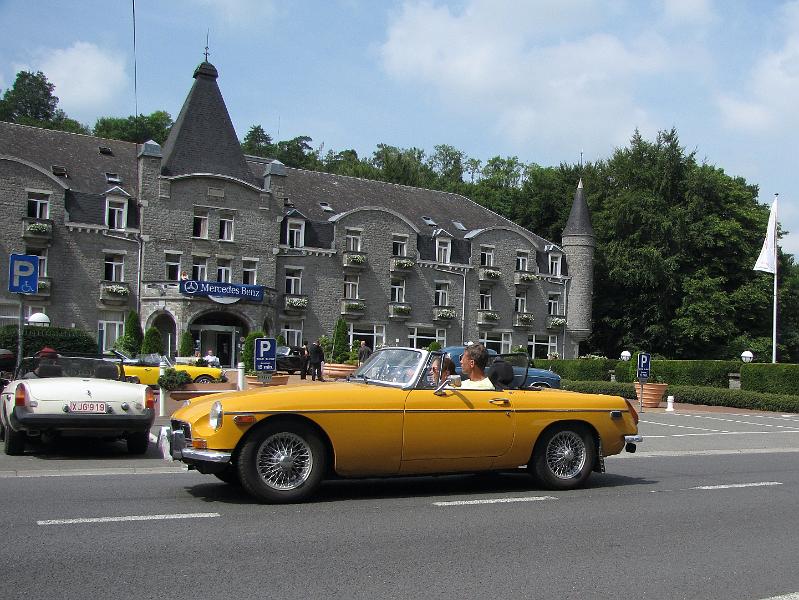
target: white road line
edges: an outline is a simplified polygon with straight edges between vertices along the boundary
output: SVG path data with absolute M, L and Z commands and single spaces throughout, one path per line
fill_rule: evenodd
M 552 496 L 541 496 L 537 497 L 519 497 L 501 498 L 474 500 L 448 501 L 436 502 L 432 505 L 441 507 L 452 506 L 477 505 L 486 504 L 508 503 L 541 501 L 548 500 L 557 500 L 557 498 Z
M 37 525 L 56 525 L 117 522 L 136 521 L 164 520 L 219 517 L 220 513 L 185 513 L 181 514 L 137 515 L 114 517 L 81 518 L 69 519 L 41 520 L 37 521 Z
M 647 451 L 642 449 L 635 453 L 622 453 L 615 455 L 605 457 L 605 460 L 624 460 L 645 459 L 665 457 L 683 457 L 718 456 L 733 455 L 766 454 L 799 453 L 799 448 L 762 448 L 760 449 L 742 449 L 710 450 L 690 450 L 668 451 Z M 656 436 L 646 436 L 647 439 L 651 438 Z
M 768 435 L 772 436 L 776 433 L 772 431 L 716 431 L 718 432 L 696 433 L 673 434 L 665 435 L 650 435 L 644 434 L 644 439 L 659 438 L 688 437 L 706 436 L 725 435 Z M 789 431 L 777 432 L 781 434 L 786 433 L 799 433 L 799 429 L 794 431 Z
M 734 419 L 729 419 L 718 417 L 703 415 L 691 414 L 687 416 L 699 419 L 703 419 L 741 424 L 764 426 L 778 428 L 796 429 L 796 425 L 773 425 L 768 423 L 756 422 Z
M 130 475 L 143 475 L 189 473 L 185 465 L 179 466 L 112 468 L 84 469 L 69 469 L 60 471 L 56 470 L 28 470 L 0 471 L 0 479 L 7 478 L 39 478 L 50 477 L 107 476 Z
M 799 593 L 790 593 L 788 594 L 779 596 L 775 596 L 767 598 L 761 600 L 799 600 Z
M 727 430 L 722 430 L 683 425 L 668 423 L 663 423 L 655 421 L 641 420 L 640 423 L 663 426 L 667 427 L 689 429 L 695 429 L 703 431 L 712 432 L 725 431 Z
M 758 487 L 775 486 L 782 485 L 782 482 L 777 482 L 771 481 L 769 482 L 743 483 L 737 484 L 716 485 L 698 486 L 689 488 L 695 490 L 713 490 L 724 489 L 739 488 Z

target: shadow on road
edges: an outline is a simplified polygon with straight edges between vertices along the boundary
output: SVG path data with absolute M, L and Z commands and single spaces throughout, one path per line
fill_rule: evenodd
M 145 454 L 135 455 L 128 454 L 125 440 L 106 440 L 89 438 L 69 437 L 44 438 L 29 438 L 26 445 L 25 455 L 40 460 L 83 460 L 87 459 L 98 460 L 115 460 L 126 458 L 163 460 L 155 444 L 150 444 Z

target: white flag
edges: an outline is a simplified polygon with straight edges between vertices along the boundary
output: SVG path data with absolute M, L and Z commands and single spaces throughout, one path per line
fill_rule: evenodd
M 766 237 L 760 254 L 753 269 L 766 272 L 774 274 L 776 271 L 777 221 L 777 212 L 778 200 L 775 196 L 770 212 Z

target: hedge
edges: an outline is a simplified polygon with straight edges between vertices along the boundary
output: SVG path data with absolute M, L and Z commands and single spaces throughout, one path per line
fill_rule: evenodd
M 48 346 L 64 354 L 98 354 L 98 347 L 96 338 L 88 333 L 80 329 L 49 327 L 23 326 L 23 356 L 31 356 L 44 346 Z M 0 327 L 0 348 L 5 348 L 16 354 L 17 350 L 18 330 L 18 325 L 7 325 Z
M 764 393 L 741 390 L 720 389 L 715 387 L 669 385 L 665 394 L 675 396 L 675 402 L 687 404 L 717 406 L 758 410 L 799 413 L 799 399 L 796 395 Z M 561 382 L 561 389 L 586 393 L 616 395 L 631 399 L 636 399 L 635 384 L 631 383 L 591 381 L 571 381 L 565 380 Z
M 741 365 L 741 388 L 748 391 L 795 395 L 799 394 L 799 364 L 775 364 L 751 363 Z
M 599 359 L 583 358 L 579 359 L 560 359 L 556 360 L 538 359 L 532 361 L 532 366 L 536 368 L 550 369 L 565 379 L 581 381 L 610 381 L 610 373 L 616 366 L 618 360 L 603 358 Z
M 742 364 L 738 361 L 704 360 L 669 360 L 653 359 L 651 365 L 651 371 L 650 382 L 658 381 L 674 385 L 698 386 L 702 387 L 729 388 L 729 373 L 741 371 Z M 637 360 L 637 354 L 628 361 L 618 361 L 615 368 L 616 382 L 632 382 L 636 380 Z

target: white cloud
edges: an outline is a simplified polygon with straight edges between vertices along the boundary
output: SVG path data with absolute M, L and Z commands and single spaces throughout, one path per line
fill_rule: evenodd
M 717 19 L 712 4 L 712 0 L 663 0 L 663 11 L 665 19 L 672 24 L 677 25 L 705 25 L 711 23 Z
M 112 114 L 116 110 L 115 101 L 124 93 L 128 92 L 128 79 L 126 71 L 125 56 L 112 52 L 105 51 L 92 43 L 82 42 L 75 42 L 71 47 L 40 52 L 32 70 L 41 70 L 55 87 L 55 94 L 59 99 L 59 107 L 71 117 L 86 122 L 92 121 L 102 114 Z
M 484 0 L 472 0 L 457 14 L 446 7 L 414 2 L 406 3 L 389 27 L 387 38 L 381 50 L 384 69 L 399 81 L 437 91 L 447 109 L 493 119 L 496 131 L 519 145 L 533 139 L 558 145 L 583 143 L 588 149 L 624 143 L 637 125 L 644 133 L 656 130 L 649 113 L 636 102 L 634 90 L 640 79 L 652 76 L 671 68 L 668 44 L 653 31 L 642 31 L 634 39 L 622 39 L 591 23 L 592 34 L 581 29 L 596 16 L 600 4 L 586 0 L 578 5 L 551 1 L 514 4 L 498 4 Z M 589 17 L 579 20 L 579 11 Z
M 211 8 L 219 14 L 226 24 L 233 26 L 252 26 L 261 27 L 273 18 L 276 11 L 275 1 L 269 0 L 196 0 L 199 4 Z

